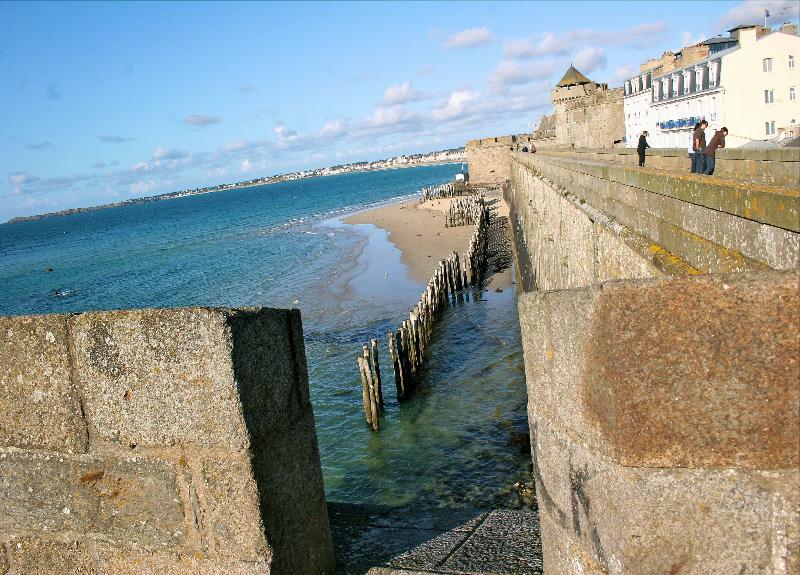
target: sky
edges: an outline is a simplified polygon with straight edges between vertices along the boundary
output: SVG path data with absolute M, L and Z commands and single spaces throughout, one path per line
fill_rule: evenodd
M 571 63 L 592 80 L 618 86 L 646 60 L 721 33 L 742 22 L 763 23 L 765 6 L 770 12 L 769 25 L 798 20 L 799 3 L 787 0 L 699 2 L 512 2 L 312 3 L 0 2 L 0 219 L 86 206 L 300 170 L 463 146 L 469 139 L 530 131 L 530 125 L 552 109 L 548 94 Z

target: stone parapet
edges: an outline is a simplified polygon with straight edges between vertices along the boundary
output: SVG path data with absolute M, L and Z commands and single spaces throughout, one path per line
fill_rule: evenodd
M 800 355 L 800 275 L 796 272 L 763 272 L 610 282 L 579 289 L 522 294 L 519 303 L 528 392 L 528 405 L 546 573 L 680 573 L 689 574 L 728 573 L 789 574 L 800 569 Z
M 705 176 L 708 180 L 717 181 L 721 178 L 797 189 L 800 185 L 800 148 L 756 149 L 727 148 L 716 151 L 715 177 Z M 638 156 L 635 148 L 564 148 L 547 152 L 556 155 L 562 155 L 567 157 L 618 163 L 634 166 L 638 166 Z M 668 170 L 677 174 L 689 174 L 691 165 L 687 150 L 674 148 L 662 149 L 647 149 L 646 167 L 662 170 Z
M 766 269 L 790 269 L 800 265 L 800 194 L 792 190 L 688 175 L 682 176 L 584 158 L 580 155 L 551 149 L 534 155 L 513 153 L 511 157 L 511 206 L 517 246 L 524 242 L 533 261 L 534 284 L 541 289 L 563 289 L 583 286 L 610 279 Z
M 83 573 L 97 575 L 129 573 L 215 573 L 250 574 L 331 573 L 333 556 L 308 384 L 299 312 L 256 308 L 236 310 L 191 308 L 0 318 L 0 573 L 4 562 L 13 573 Z

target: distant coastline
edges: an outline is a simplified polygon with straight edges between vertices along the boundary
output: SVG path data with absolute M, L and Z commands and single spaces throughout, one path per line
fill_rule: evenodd
M 462 162 L 466 161 L 465 147 L 422 154 L 406 155 L 368 162 L 359 162 L 309 170 L 286 173 L 239 182 L 207 187 L 184 190 L 151 196 L 130 199 L 102 205 L 69 209 L 28 216 L 20 216 L 10 219 L 6 223 L 15 223 L 38 220 L 51 217 L 62 216 L 123 206 L 204 194 L 270 184 L 287 181 L 356 172 L 374 171 Z

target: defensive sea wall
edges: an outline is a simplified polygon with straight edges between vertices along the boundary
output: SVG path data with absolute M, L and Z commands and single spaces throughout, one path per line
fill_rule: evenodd
M 643 573 L 703 574 L 714 573 L 789 574 L 800 570 L 800 337 L 800 192 L 789 176 L 800 158 L 800 151 L 741 151 L 717 163 L 734 173 L 750 174 L 754 162 L 773 162 L 768 184 L 689 175 L 684 164 L 679 172 L 637 168 L 621 150 L 549 149 L 532 154 L 509 153 L 507 196 L 510 206 L 519 280 L 524 289 L 519 305 L 526 370 L 533 462 L 541 520 L 545 570 L 548 575 Z M 675 155 L 664 152 L 647 161 L 669 167 Z
M 298 311 L 263 309 L 192 309 L 126 311 L 0 318 L 0 573 L 105 575 L 184 574 L 233 575 L 331 573 L 334 561 L 313 416 L 310 401 L 301 323 Z

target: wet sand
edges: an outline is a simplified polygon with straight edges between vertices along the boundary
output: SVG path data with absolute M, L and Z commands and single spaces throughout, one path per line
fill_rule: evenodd
M 452 199 L 429 200 L 421 204 L 415 199 L 354 214 L 342 220 L 348 224 L 372 224 L 387 231 L 389 240 L 401 253 L 401 262 L 407 266 L 411 278 L 421 283 L 426 284 L 440 260 L 446 258 L 453 250 L 461 254 L 466 252 L 474 229 L 472 225 L 445 228 L 445 217 Z M 508 209 L 499 194 L 486 195 L 488 199 L 500 198 L 496 204 L 498 216 L 508 215 Z M 501 282 L 498 276 L 494 288 L 511 282 Z

